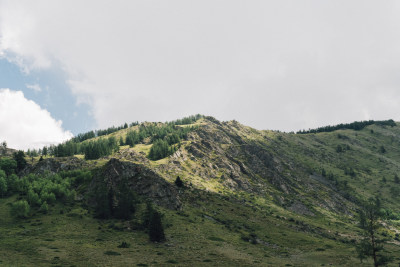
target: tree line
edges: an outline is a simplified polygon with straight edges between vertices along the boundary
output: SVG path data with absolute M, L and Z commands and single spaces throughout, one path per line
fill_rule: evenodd
M 297 134 L 304 134 L 315 133 L 326 132 L 330 132 L 343 129 L 349 129 L 358 131 L 363 129 L 367 126 L 374 124 L 384 126 L 392 126 L 390 127 L 396 126 L 396 124 L 391 118 L 390 120 L 374 121 L 375 120 L 363 121 L 356 121 L 352 123 L 344 124 L 340 124 L 332 126 L 328 126 L 320 127 L 315 129 L 303 130 L 297 132 Z
M 79 134 L 71 139 L 75 142 L 82 142 L 89 139 L 106 135 L 116 132 L 120 130 L 139 125 L 138 121 L 129 124 L 125 123 L 122 125 L 117 127 L 113 126 L 106 129 L 93 131 L 89 131 L 85 133 L 84 133 Z M 198 114 L 190 116 L 184 118 L 169 122 L 166 122 L 166 124 L 179 125 L 186 125 L 191 124 L 204 117 L 203 115 Z
M 129 131 L 126 136 L 125 143 L 122 138 L 120 142 L 131 147 L 132 147 L 139 143 L 143 142 L 144 139 L 149 138 L 152 144 L 148 157 L 152 160 L 158 160 L 166 157 L 172 154 L 179 148 L 181 144 L 181 140 L 186 140 L 189 132 L 190 132 L 198 128 L 194 126 L 180 127 L 173 123 L 169 123 L 161 126 L 155 125 L 141 125 L 138 131 Z
M 89 139 L 106 135 L 113 133 L 126 128 L 135 126 L 139 124 L 138 122 L 133 122 L 128 125 L 129 124 L 125 123 L 122 125 L 117 127 L 113 126 L 106 129 L 93 131 L 87 131 L 89 132 L 79 134 L 71 139 L 72 141 L 77 142 L 82 142 Z
M 92 131 L 80 134 L 65 142 L 57 145 L 45 146 L 41 149 L 29 149 L 25 154 L 31 157 L 43 156 L 66 157 L 84 153 L 85 159 L 97 159 L 101 157 L 106 156 L 118 151 L 120 145 L 128 145 L 131 147 L 143 142 L 145 139 L 150 138 L 150 143 L 154 144 L 149 158 L 155 160 L 165 157 L 175 152 L 180 145 L 181 140 L 187 139 L 188 133 L 198 128 L 197 126 L 186 126 L 194 123 L 204 116 L 198 114 L 162 124 L 154 123 L 143 124 L 139 125 L 138 122 L 134 122 L 129 125 L 126 123 L 118 127 L 113 127 L 103 130 Z M 95 140 L 86 141 L 92 138 L 99 137 L 130 127 L 140 125 L 137 129 L 128 130 L 125 140 L 122 136 L 119 140 L 112 136 L 107 138 L 99 138 Z

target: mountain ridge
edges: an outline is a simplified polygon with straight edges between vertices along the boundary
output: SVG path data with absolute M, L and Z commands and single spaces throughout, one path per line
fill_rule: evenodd
M 328 132 L 299 134 L 265 130 L 257 130 L 234 121 L 222 122 L 211 117 L 201 116 L 183 125 L 159 123 L 150 123 L 133 125 L 93 139 L 82 140 L 84 144 L 100 140 L 118 142 L 118 149 L 96 159 L 85 159 L 84 154 L 62 157 L 44 155 L 42 160 L 35 156 L 26 169 L 20 173 L 21 177 L 32 174 L 40 175 L 57 174 L 67 178 L 80 170 L 88 170 L 88 176 L 72 178 L 71 184 L 76 196 L 71 208 L 80 215 L 72 216 L 57 215 L 57 209 L 66 210 L 61 206 L 54 205 L 48 215 L 33 214 L 40 220 L 64 220 L 74 224 L 81 217 L 87 222 L 93 235 L 100 235 L 104 229 L 97 231 L 97 224 L 112 223 L 114 228 L 109 228 L 104 247 L 93 249 L 99 260 L 108 258 L 102 254 L 102 249 L 112 249 L 116 236 L 123 239 L 133 235 L 141 242 L 131 241 L 131 245 L 146 255 L 141 266 L 163 264 L 207 266 L 210 262 L 217 265 L 258 266 L 310 266 L 328 264 L 355 266 L 360 264 L 353 247 L 360 240 L 360 231 L 357 225 L 358 212 L 363 200 L 379 195 L 385 212 L 385 220 L 380 233 L 390 239 L 391 243 L 387 244 L 388 252 L 395 256 L 400 252 L 399 234 L 400 230 L 400 185 L 395 178 L 400 170 L 400 129 L 399 125 L 370 124 L 360 129 L 340 129 Z M 99 220 L 92 218 L 92 208 L 96 210 L 96 201 L 89 196 L 98 191 L 95 185 L 104 184 L 109 196 L 110 213 L 116 212 L 124 199 L 121 194 L 126 187 L 137 195 L 135 212 L 130 220 L 122 221 L 111 218 Z M 155 246 L 146 242 L 142 232 L 132 229 L 143 229 L 144 200 L 153 202 L 157 209 L 164 214 L 163 222 L 166 226 L 167 245 Z M 162 158 L 155 160 L 148 157 L 156 141 L 162 138 L 168 151 Z M 123 262 L 138 262 L 140 256 L 118 250 L 123 256 L 106 265 L 127 266 Z M 9 231 L 15 231 L 11 217 L 0 222 Z M 126 141 L 130 131 L 136 131 L 138 135 L 131 146 Z M 155 249 L 174 256 L 174 260 L 156 256 Z M 79 262 L 75 256 L 60 257 L 67 263 Z M 180 188 L 175 183 L 178 176 L 183 182 L 184 187 Z M 63 251 L 71 252 L 75 247 L 63 246 Z M 192 249 L 197 250 L 199 258 L 191 254 Z M 93 239 L 85 239 L 85 244 L 93 244 Z M 87 259 L 95 265 L 100 264 L 95 259 Z M 55 234 L 60 241 L 65 240 L 60 234 Z M 141 176 L 139 169 L 145 171 L 146 175 Z M 10 255 L 15 255 L 12 249 L 8 248 Z M 41 261 L 47 257 L 39 253 Z M 6 204 L 0 199 L 0 206 Z M 184 132 L 178 128 L 188 128 Z M 58 225 L 48 227 L 62 227 Z

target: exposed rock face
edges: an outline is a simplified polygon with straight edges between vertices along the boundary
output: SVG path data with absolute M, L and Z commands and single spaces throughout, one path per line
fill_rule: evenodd
M 288 209 L 294 212 L 302 215 L 315 216 L 315 214 L 308 209 L 304 204 L 298 201 L 295 201 Z
M 123 160 L 127 160 L 137 162 L 144 164 L 148 164 L 149 162 L 149 160 L 144 152 L 137 152 L 132 149 L 123 149 L 125 150 L 121 150 L 114 154 L 113 157 Z
M 225 122 L 220 122 L 210 117 L 206 117 L 201 127 L 196 131 L 190 133 L 188 137 L 190 143 L 186 148 L 187 154 L 180 152 L 173 155 L 169 165 L 169 170 L 179 171 L 179 166 L 184 166 L 187 157 L 194 162 L 189 166 L 193 174 L 199 176 L 207 181 L 211 179 L 234 191 L 244 191 L 261 196 L 272 195 L 274 199 L 279 199 L 278 204 L 287 207 L 291 210 L 300 214 L 313 216 L 313 212 L 308 209 L 305 203 L 304 195 L 298 192 L 305 192 L 310 196 L 307 201 L 316 206 L 325 203 L 321 206 L 330 210 L 347 213 L 352 204 L 344 199 L 336 188 L 330 184 L 320 183 L 309 177 L 309 170 L 285 151 L 290 151 L 281 148 L 283 141 L 279 139 L 278 135 L 256 130 L 242 125 L 235 121 Z M 327 192 L 325 197 L 319 192 Z M 302 149 L 302 153 L 307 153 L 306 149 Z
M 156 173 L 144 165 L 121 161 L 117 159 L 113 158 L 93 177 L 93 179 L 89 190 L 93 190 L 102 183 L 106 185 L 111 191 L 117 192 L 120 185 L 125 185 L 139 195 L 151 199 L 156 204 L 171 209 L 180 209 L 181 203 L 178 197 L 178 192 L 174 185 L 169 183 Z
M 0 148 L 0 156 L 8 156 L 8 157 L 13 155 L 13 153 L 17 152 L 17 150 L 9 148 L 4 148 L 2 145 Z
M 283 163 L 277 156 L 270 152 L 270 148 L 266 149 L 265 144 L 261 143 L 256 140 L 250 140 L 244 136 L 253 134 L 248 129 L 235 122 L 219 122 L 213 118 L 207 117 L 207 123 L 201 127 L 198 131 L 191 133 L 189 137 L 191 142 L 187 150 L 193 158 L 200 162 L 204 168 L 203 172 L 208 176 L 217 176 L 213 173 L 226 172 L 222 177 L 224 185 L 234 190 L 244 190 L 253 193 L 261 193 L 268 187 L 267 183 L 273 184 L 277 189 L 289 194 L 293 186 L 291 179 L 285 179 L 279 171 L 284 168 Z
M 28 165 L 23 171 L 22 169 L 21 175 L 25 175 L 30 173 L 41 174 L 48 172 L 53 173 L 57 173 L 61 171 L 67 171 L 76 169 L 80 169 L 88 167 L 88 163 L 84 160 L 73 157 L 66 157 L 62 158 L 48 158 L 41 161 L 34 165 Z

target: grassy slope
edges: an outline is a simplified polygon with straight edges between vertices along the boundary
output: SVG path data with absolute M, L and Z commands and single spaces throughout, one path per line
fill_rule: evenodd
M 31 266 L 73 266 L 130 266 L 141 263 L 151 266 L 171 264 L 171 266 L 207 266 L 211 264 L 221 266 L 251 266 L 272 266 L 290 264 L 297 266 L 305 266 L 327 264 L 354 266 L 358 264 L 358 260 L 353 257 L 353 247 L 342 237 L 336 235 L 337 240 L 328 239 L 304 229 L 308 229 L 308 222 L 283 210 L 275 209 L 264 211 L 239 203 L 229 202 L 216 195 L 198 193 L 195 198 L 200 205 L 207 203 L 207 206 L 187 207 L 179 213 L 164 209 L 166 230 L 168 241 L 163 244 L 150 244 L 146 234 L 140 231 L 121 231 L 111 227 L 114 222 L 118 226 L 118 221 L 100 221 L 93 219 L 88 212 L 78 206 L 67 208 L 54 206 L 51 214 L 34 216 L 28 220 L 13 220 L 7 214 L 6 202 L 10 199 L 0 201 L 1 218 L 0 222 L 1 228 L 0 259 L 4 265 Z M 241 236 L 248 236 L 252 232 L 264 243 L 255 245 L 242 240 Z M 123 241 L 130 243 L 132 247 L 125 249 L 116 247 Z M 343 226 L 339 224 L 333 224 L 330 231 L 342 230 Z M 121 255 L 105 255 L 106 250 L 120 253 Z M 59 209 L 67 210 L 61 215 Z M 283 214 L 293 216 L 284 218 Z
M 17 266 L 135 266 L 165 266 L 208 266 L 212 265 L 225 266 L 284 266 L 309 266 L 336 265 L 361 266 L 355 255 L 353 240 L 359 237 L 354 217 L 340 214 L 315 206 L 316 216 L 305 216 L 291 212 L 277 204 L 268 195 L 260 196 L 243 192 L 234 192 L 223 187 L 219 179 L 205 179 L 200 175 L 195 174 L 194 170 L 202 166 L 188 155 L 180 171 L 161 167 L 168 164 L 169 158 L 150 163 L 171 182 L 179 174 L 186 182 L 191 181 L 195 187 L 183 193 L 184 208 L 181 212 L 162 210 L 165 215 L 163 221 L 166 226 L 167 243 L 161 244 L 150 243 L 146 234 L 141 231 L 118 230 L 111 224 L 124 224 L 116 221 L 97 221 L 78 202 L 72 207 L 53 206 L 49 215 L 38 214 L 27 220 L 11 219 L 8 213 L 8 205 L 16 196 L 0 200 L 0 259 L 2 264 Z M 317 172 L 323 168 L 328 172 L 333 172 L 338 179 L 347 181 L 351 192 L 366 197 L 378 194 L 384 199 L 384 206 L 400 212 L 399 196 L 392 196 L 390 188 L 400 186 L 393 183 L 393 177 L 400 169 L 400 127 L 388 128 L 372 125 L 361 131 L 342 130 L 329 133 L 298 135 L 256 130 L 242 126 L 237 128 L 237 133 L 247 141 L 261 141 L 269 151 L 280 155 L 283 160 L 303 166 L 311 172 Z M 313 194 L 300 187 L 295 196 L 285 196 L 312 200 Z M 387 246 L 393 256 L 400 255 L 399 243 L 392 243 Z M 392 230 L 386 230 L 390 236 L 400 229 L 400 222 L 391 221 Z M 134 151 L 147 153 L 152 145 L 136 145 Z M 342 153 L 335 152 L 337 145 L 349 145 L 351 149 Z M 346 166 L 356 170 L 356 177 L 352 178 L 343 171 Z M 116 247 L 124 240 L 132 246 L 126 249 Z M 246 238 L 256 238 L 259 244 L 251 244 Z M 117 252 L 122 255 L 105 255 L 106 250 Z M 386 154 L 378 152 L 381 145 L 385 146 Z M 269 193 L 277 193 L 277 189 L 269 188 Z M 96 165 L 103 164 L 107 160 L 98 160 Z M 387 183 L 382 183 L 382 177 L 386 177 Z M 372 262 L 365 262 L 364 266 L 370 266 Z M 338 138 L 339 133 L 346 138 Z M 320 190 L 321 195 L 328 193 Z

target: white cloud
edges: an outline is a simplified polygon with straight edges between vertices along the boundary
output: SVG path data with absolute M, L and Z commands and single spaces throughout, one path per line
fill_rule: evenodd
M 0 2 L 0 53 L 26 70 L 60 67 L 65 71 L 70 86 L 78 101 L 89 103 L 99 127 L 139 120 L 168 120 L 190 114 L 201 113 L 215 116 L 221 119 L 235 119 L 259 128 L 291 130 L 362 119 L 368 114 L 373 119 L 389 118 L 400 119 L 400 80 L 398 76 L 400 69 L 400 6 L 397 1 L 280 1 L 188 1 L 180 0 L 162 1 L 53 1 L 49 0 L 27 1 L 4 1 Z
M 37 84 L 26 84 L 26 86 L 28 89 L 32 89 L 33 91 L 37 93 L 42 91 L 41 87 Z
M 54 144 L 62 142 L 74 136 L 68 131 L 62 130 L 62 122 L 54 119 L 48 111 L 43 109 L 37 104 L 31 100 L 26 99 L 21 91 L 13 91 L 9 89 L 0 89 L 0 140 L 6 140 L 10 148 L 20 149 L 37 148 L 41 148 L 46 145 Z

